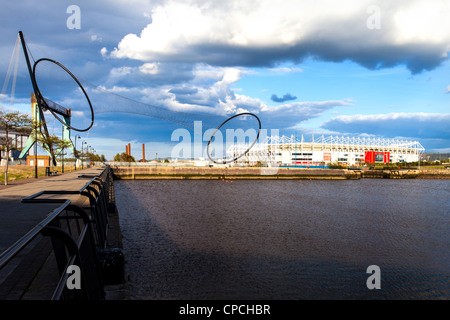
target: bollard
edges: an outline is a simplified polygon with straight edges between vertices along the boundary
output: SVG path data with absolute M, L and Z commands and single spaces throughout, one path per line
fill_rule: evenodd
M 107 212 L 110 213 L 116 213 L 116 208 L 115 203 L 110 202 L 110 203 L 107 204 Z
M 98 256 L 100 263 L 104 284 L 107 285 L 121 284 L 125 282 L 125 261 L 123 251 L 119 248 L 110 248 L 106 249 L 100 249 L 98 252 Z

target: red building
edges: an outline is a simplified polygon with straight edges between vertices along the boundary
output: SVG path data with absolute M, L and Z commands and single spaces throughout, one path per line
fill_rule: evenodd
M 368 163 L 389 163 L 390 161 L 390 152 L 383 152 L 369 151 L 365 151 L 365 162 Z

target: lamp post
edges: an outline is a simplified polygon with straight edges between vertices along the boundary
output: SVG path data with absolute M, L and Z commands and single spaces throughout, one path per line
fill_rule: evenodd
M 62 148 L 61 153 L 61 164 L 62 168 L 61 169 L 62 173 L 64 173 L 64 148 Z
M 84 144 L 88 144 L 86 143 L 88 142 L 84 141 L 82 143 L 82 157 L 81 161 L 82 165 L 82 169 L 84 169 L 83 156 L 84 155 L 83 148 Z
M 82 138 L 78 135 L 76 135 L 75 138 L 75 155 L 74 153 L 75 161 L 75 170 L 76 172 L 77 157 L 77 151 L 76 146 L 77 138 L 80 139 Z
M 95 156 L 94 158 L 96 150 L 93 148 L 92 149 L 92 156 L 93 154 L 92 159 L 95 159 Z M 90 161 L 94 161 L 96 160 L 92 160 Z
M 37 158 L 38 146 L 37 125 L 38 125 L 37 121 L 37 111 L 38 105 L 37 102 L 34 106 L 35 116 L 35 129 L 34 127 L 35 133 L 35 138 L 34 155 L 35 161 L 34 159 L 35 175 L 36 180 L 38 177 Z
M 89 152 L 89 148 L 93 148 L 89 145 L 88 144 L 86 157 L 87 159 L 87 167 L 89 167 L 90 159 Z

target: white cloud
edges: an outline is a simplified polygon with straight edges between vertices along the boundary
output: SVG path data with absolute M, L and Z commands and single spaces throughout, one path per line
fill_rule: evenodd
M 393 27 L 396 32 L 392 36 L 393 40 L 398 44 L 418 43 L 431 44 L 446 42 L 448 43 L 449 37 L 449 22 L 448 15 L 450 7 L 449 2 L 433 2 L 432 4 L 428 1 L 411 1 L 411 3 L 399 10 L 395 11 L 393 15 Z
M 270 68 L 269 70 L 273 72 L 280 73 L 294 73 L 303 72 L 303 69 L 296 67 L 280 67 L 278 68 Z
M 106 47 L 103 47 L 100 51 L 100 52 L 102 56 L 102 57 L 106 58 L 108 55 L 108 51 Z
M 19 111 L 19 112 L 27 114 L 31 114 L 31 102 L 30 97 L 24 98 L 19 98 L 15 97 L 12 101 L 11 96 L 6 94 L 0 94 L 0 110 L 6 112 L 15 112 Z
M 102 42 L 103 40 L 101 36 L 94 34 L 90 36 L 90 41 L 93 42 Z
M 386 114 L 364 115 L 344 115 L 331 119 L 330 121 L 338 120 L 344 123 L 348 123 L 360 121 L 368 121 L 372 122 L 388 120 L 409 120 L 426 121 L 435 119 L 435 120 L 444 118 L 450 121 L 450 114 L 426 113 L 390 113 Z
M 72 116 L 83 117 L 85 117 L 85 115 L 83 111 L 73 111 L 71 112 Z
M 318 108 L 327 108 L 331 106 L 344 106 L 351 105 L 352 100 L 348 99 L 344 99 L 342 100 L 315 101 L 308 101 L 289 103 L 281 105 L 273 106 L 269 106 L 265 105 L 262 109 L 262 111 L 270 113 L 284 113 L 301 110 L 303 113 L 307 113 L 311 110 Z
M 201 1 L 181 2 L 172 1 L 154 8 L 152 15 L 152 22 L 141 32 L 140 36 L 129 34 L 120 42 L 118 49 L 112 53 L 117 57 L 129 57 L 139 59 L 151 59 L 153 54 L 170 54 L 179 53 L 182 48 L 205 43 L 247 47 L 252 46 L 266 46 L 291 45 L 304 38 L 311 31 L 317 27 L 317 23 L 323 20 L 318 14 L 331 20 L 353 15 L 360 10 L 364 3 L 357 5 L 353 2 L 351 6 L 345 5 L 345 1 L 338 4 L 333 1 L 324 1 L 320 4 L 311 6 L 297 1 L 284 1 L 282 5 L 271 1 L 244 2 L 240 1 L 228 1 L 221 4 L 208 5 Z M 321 10 L 328 11 L 326 16 Z
M 418 0 L 401 0 L 394 3 L 383 0 L 345 1 L 323 0 L 311 2 L 291 0 L 286 0 L 281 3 L 265 0 L 246 2 L 235 0 L 211 3 L 201 0 L 188 2 L 182 1 L 170 1 L 157 6 L 152 12 L 152 22 L 143 29 L 140 34 L 127 34 L 110 55 L 117 58 L 130 58 L 145 61 L 169 61 L 202 62 L 219 65 L 268 65 L 277 61 L 298 60 L 310 54 L 325 60 L 338 61 L 350 59 L 371 68 L 406 63 L 411 70 L 415 72 L 435 67 L 445 58 L 450 47 L 450 2 L 433 2 Z M 381 28 L 373 30 L 367 27 L 367 21 L 370 16 L 367 12 L 367 8 L 374 5 L 380 10 Z
M 128 112 L 151 116 L 155 115 L 160 111 L 154 107 L 177 112 L 198 113 L 205 113 L 223 116 L 244 112 L 251 112 L 260 115 L 268 126 L 279 128 L 289 127 L 307 119 L 319 117 L 322 112 L 338 106 L 352 105 L 353 101 L 348 99 L 317 101 L 308 101 L 280 104 L 274 106 L 268 105 L 258 98 L 248 96 L 242 93 L 237 93 L 233 87 L 247 72 L 244 68 L 216 67 L 200 64 L 192 70 L 193 78 L 189 81 L 184 82 L 174 86 L 166 84 L 153 87 L 136 87 L 130 88 L 117 85 L 112 85 L 108 91 L 131 98 L 146 104 L 148 106 L 138 104 L 129 100 L 118 101 L 116 96 L 112 98 L 90 95 L 95 102 L 97 112 Z M 130 71 L 129 69 L 119 69 L 113 73 L 121 75 Z M 177 113 L 163 112 L 168 118 L 177 117 Z M 153 65 L 144 64 L 152 71 Z
M 123 67 L 114 68 L 110 70 L 110 77 L 113 78 L 118 78 L 123 77 L 131 73 L 132 71 L 132 67 L 123 66 Z
M 139 71 L 145 74 L 151 74 L 153 75 L 158 73 L 159 72 L 158 63 L 145 63 L 139 67 Z
M 115 93 L 124 93 L 129 92 L 133 89 L 126 87 L 122 87 L 114 86 L 110 88 L 106 88 L 105 86 L 98 86 L 98 88 L 93 90 L 95 91 L 93 92 L 100 92 L 105 91 Z

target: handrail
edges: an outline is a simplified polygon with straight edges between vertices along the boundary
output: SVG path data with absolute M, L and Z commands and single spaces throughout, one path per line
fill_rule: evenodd
M 106 244 L 106 234 L 108 226 L 107 221 L 107 207 L 111 200 L 111 172 L 108 166 L 97 175 L 89 176 L 81 176 L 78 178 L 89 178 L 89 181 L 81 188 L 77 190 L 57 190 L 53 191 L 45 190 L 28 197 L 21 199 L 22 203 L 54 203 L 60 205 L 47 215 L 47 217 L 40 222 L 16 242 L 0 254 L 0 270 L 5 266 L 39 235 L 52 237 L 52 243 L 57 237 L 70 252 L 72 246 L 71 241 L 77 241 L 72 236 L 72 232 L 65 234 L 58 221 L 75 218 L 73 217 L 65 217 L 64 212 L 70 211 L 76 213 L 80 219 L 84 222 L 85 227 L 80 232 L 76 247 L 80 249 L 83 244 L 84 248 L 83 251 L 72 252 L 70 260 L 71 262 L 74 255 L 83 262 L 86 268 L 91 268 L 95 266 L 96 270 L 87 271 L 92 277 L 98 278 L 99 284 L 90 288 L 88 292 L 82 292 L 83 297 L 97 299 L 104 295 L 101 272 L 98 261 L 97 250 L 103 248 Z M 60 195 L 77 194 L 89 197 L 90 216 L 82 207 L 72 204 L 70 199 L 62 199 L 40 198 L 39 197 L 48 194 Z M 68 275 L 62 272 L 59 283 L 52 299 L 61 299 L 64 288 L 60 286 Z M 58 264 L 66 258 L 63 257 L 57 257 Z M 64 294 L 66 298 L 72 299 L 71 295 L 67 296 Z M 84 246 L 93 246 L 89 250 Z M 94 224 L 97 232 L 94 234 Z M 85 253 L 87 250 L 92 253 Z M 53 225 L 57 222 L 57 226 Z M 84 255 L 90 255 L 90 257 Z
M 20 252 L 46 227 L 64 210 L 70 205 L 70 200 L 65 200 L 63 204 L 59 207 L 55 209 L 44 219 L 34 227 L 26 234 L 18 240 L 0 255 L 0 270 L 13 258 Z
M 63 199 L 36 199 L 39 197 L 46 194 L 58 195 L 59 193 L 60 195 L 67 194 L 80 194 L 92 184 L 95 180 L 99 179 L 99 176 L 103 174 L 107 169 L 108 167 L 104 168 L 102 172 L 95 176 L 93 175 L 88 177 L 92 178 L 79 189 L 77 190 L 44 190 L 32 195 L 22 199 L 22 203 L 60 203 L 65 200 Z M 82 175 L 83 176 L 79 176 L 79 178 L 84 176 Z
M 78 194 L 88 198 L 93 221 L 96 226 L 97 234 L 97 238 L 102 245 L 102 246 L 106 245 L 107 219 L 107 204 L 105 203 L 97 205 L 97 201 L 103 201 L 100 197 L 101 190 L 107 191 L 109 198 L 109 190 L 104 190 L 109 188 L 109 182 L 111 171 L 110 167 L 106 166 L 101 172 L 95 175 L 81 175 L 77 178 L 84 178 L 88 177 L 89 181 L 83 185 L 79 190 L 44 190 L 22 199 L 22 203 L 62 203 L 68 199 L 39 198 L 44 195 L 73 195 Z M 92 186 L 95 186 L 99 189 L 97 190 Z M 104 198 L 105 193 L 101 194 Z M 103 177 L 106 172 L 107 176 Z
M 62 277 L 61 277 L 51 298 L 51 300 L 59 300 L 61 296 L 62 296 L 65 289 L 65 285 L 69 276 L 69 274 L 68 273 L 64 273 Z M 67 264 L 67 266 L 75 264 L 77 257 L 76 255 L 72 255 L 70 259 Z

